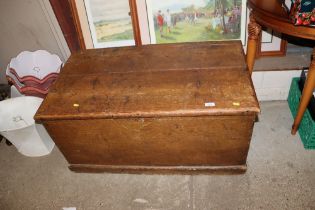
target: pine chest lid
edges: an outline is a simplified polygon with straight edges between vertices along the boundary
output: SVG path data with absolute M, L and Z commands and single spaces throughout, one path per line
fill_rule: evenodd
M 157 117 L 174 116 L 232 115 L 243 115 L 259 112 L 259 106 L 245 62 L 241 44 L 237 42 L 220 42 L 215 44 L 209 43 L 201 43 L 199 49 L 203 51 L 196 54 L 199 43 L 179 44 L 181 50 L 173 51 L 176 55 L 172 55 L 173 61 L 156 58 L 139 57 L 139 63 L 135 57 L 136 48 L 123 48 L 131 51 L 128 55 L 134 63 L 129 69 L 125 63 L 125 59 L 121 58 L 121 65 L 110 63 L 115 61 L 108 61 L 104 58 L 98 58 L 104 62 L 101 68 L 101 61 L 97 61 L 91 57 L 90 62 L 92 66 L 95 61 L 98 70 L 94 69 L 84 71 L 84 65 L 76 64 L 72 58 L 66 64 L 57 81 L 52 88 L 35 116 L 36 120 L 78 119 L 97 118 Z M 194 44 L 190 60 L 183 61 L 182 49 L 188 49 Z M 160 52 L 154 46 L 147 47 L 147 54 Z M 157 48 L 164 49 L 164 53 L 170 53 L 169 47 L 174 45 L 157 46 Z M 115 54 L 103 56 L 110 60 L 122 51 L 118 49 Z M 146 69 L 141 66 L 149 66 L 144 60 L 151 60 L 152 68 Z M 234 58 L 230 59 L 232 55 L 238 58 L 233 65 Z M 198 60 L 200 62 L 198 66 L 195 65 Z M 177 54 L 178 60 L 174 59 Z

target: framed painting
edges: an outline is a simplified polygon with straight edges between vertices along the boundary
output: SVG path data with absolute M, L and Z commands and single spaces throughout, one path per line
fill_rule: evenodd
M 202 41 L 236 40 L 241 40 L 245 45 L 246 11 L 246 0 L 170 0 L 166 1 L 150 0 L 146 0 L 147 7 L 149 27 L 151 43 L 155 44 L 164 43 L 189 42 Z
M 94 48 L 116 47 L 125 46 L 130 46 L 134 45 L 139 44 L 139 39 L 141 43 L 141 41 L 139 33 L 138 20 L 136 8 L 135 4 L 135 0 L 117 0 L 113 1 L 95 0 L 84 0 L 85 9 L 92 41 Z

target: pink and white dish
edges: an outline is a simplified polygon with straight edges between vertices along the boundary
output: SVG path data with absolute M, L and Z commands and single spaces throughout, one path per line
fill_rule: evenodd
M 54 83 L 58 76 L 63 63 L 57 55 L 53 54 L 43 50 L 39 50 L 34 52 L 25 51 L 21 52 L 18 56 L 12 59 L 8 66 L 6 70 L 6 74 L 7 80 L 15 86 L 18 91 L 24 95 L 33 96 L 37 96 L 43 98 L 45 97 L 49 90 L 50 86 Z

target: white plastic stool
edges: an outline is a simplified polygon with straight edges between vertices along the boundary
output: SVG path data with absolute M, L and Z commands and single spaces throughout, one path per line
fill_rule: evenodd
M 34 157 L 48 155 L 52 150 L 54 146 L 54 143 L 43 126 L 40 124 L 36 124 L 33 118 L 43 99 L 37 97 L 27 96 L 23 96 L 0 101 L 0 134 L 10 141 L 17 149 L 20 153 L 26 156 Z

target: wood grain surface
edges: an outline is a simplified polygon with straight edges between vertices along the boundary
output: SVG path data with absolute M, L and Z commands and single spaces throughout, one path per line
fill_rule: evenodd
M 203 43 L 172 44 L 85 51 L 71 56 L 35 116 L 36 122 L 42 122 L 60 150 L 70 164 L 70 169 L 77 172 L 129 172 L 162 173 L 173 172 L 186 173 L 225 172 L 241 173 L 246 171 L 246 160 L 254 123 L 257 114 L 260 110 L 247 67 L 240 42 L 209 42 Z
M 219 166 L 241 165 L 245 164 L 254 122 L 255 116 L 223 116 L 201 117 L 182 117 L 148 118 L 110 119 L 88 120 L 78 120 L 68 121 L 64 120 L 52 121 L 44 124 L 51 136 L 70 164 L 121 165 L 126 165 L 179 166 L 202 166 L 206 165 Z
M 104 173 L 102 172 L 117 173 L 148 174 L 152 174 L 157 175 L 155 174 L 171 175 L 175 174 L 188 175 L 214 175 L 212 174 L 219 175 L 237 175 L 245 173 L 247 169 L 247 165 L 225 166 L 148 166 L 140 165 L 142 166 L 119 165 L 102 165 L 80 164 L 72 164 L 68 166 L 70 170 L 79 173 Z
M 114 118 L 144 116 L 149 117 L 158 116 L 184 116 L 217 115 L 246 114 L 259 111 L 257 100 L 244 59 L 240 42 L 221 42 L 217 43 L 197 43 L 166 45 L 157 45 L 138 48 L 131 47 L 119 49 L 93 50 L 71 56 L 62 71 L 57 81 L 52 87 L 48 95 L 35 116 L 35 120 L 102 118 Z M 204 106 L 209 102 L 214 103 L 216 106 Z
M 208 42 L 192 43 L 166 44 L 148 45 L 133 47 L 127 47 L 100 49 L 92 49 L 72 54 L 63 70 L 65 76 L 69 70 L 72 75 L 77 74 L 84 75 L 97 74 L 107 72 L 112 73 L 142 71 L 159 71 L 182 70 L 205 69 L 211 69 L 246 70 L 247 67 L 245 61 L 242 45 L 240 41 L 232 41 L 228 42 Z

